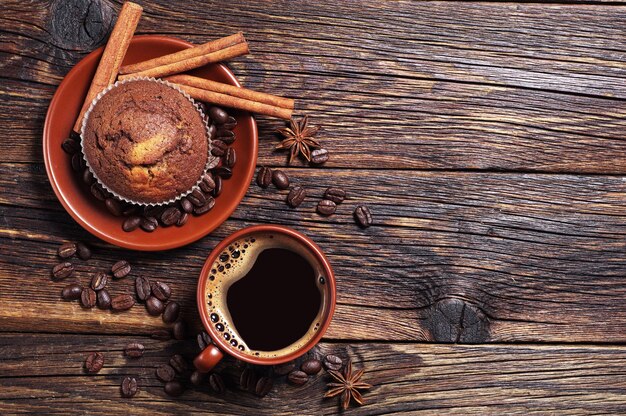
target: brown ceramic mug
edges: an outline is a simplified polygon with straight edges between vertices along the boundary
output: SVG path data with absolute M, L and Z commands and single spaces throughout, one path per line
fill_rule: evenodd
M 200 275 L 197 292 L 198 307 L 202 323 L 214 342 L 203 350 L 194 360 L 195 368 L 201 372 L 209 372 L 223 357 L 224 352 L 250 364 L 273 365 L 290 361 L 304 354 L 319 342 L 331 322 L 336 302 L 336 291 L 334 274 L 328 261 L 318 246 L 306 236 L 286 227 L 275 225 L 258 225 L 239 230 L 225 239 L 210 253 Z M 310 265 L 312 273 L 307 270 L 306 279 L 307 291 L 313 285 L 319 293 L 319 309 L 314 316 L 307 310 L 299 310 L 301 317 L 290 308 L 285 308 L 284 312 L 302 328 L 307 328 L 302 336 L 290 344 L 274 349 L 254 348 L 237 329 L 235 316 L 247 315 L 252 319 L 262 320 L 263 311 L 257 306 L 248 310 L 244 304 L 231 304 L 231 294 L 252 287 L 239 285 L 235 291 L 235 284 L 248 279 L 261 261 L 261 255 L 270 249 L 284 246 L 294 252 Z M 277 320 L 283 324 L 273 325 L 277 321 L 256 326 L 257 338 L 261 335 L 261 345 L 273 345 L 272 340 L 281 341 L 276 331 L 284 329 L 284 320 Z M 280 259 L 274 259 L 268 267 L 287 276 L 291 273 Z M 307 300 L 299 298 L 300 293 L 290 293 L 291 305 L 307 304 Z M 292 290 L 297 273 L 285 282 L 286 291 Z M 281 301 L 266 305 L 278 308 L 282 307 Z M 255 297 L 258 293 L 252 292 L 242 295 Z M 309 284 L 308 277 L 309 273 L 315 281 Z M 263 274 L 258 274 L 261 281 L 265 278 Z M 284 253 L 279 250 L 272 253 Z

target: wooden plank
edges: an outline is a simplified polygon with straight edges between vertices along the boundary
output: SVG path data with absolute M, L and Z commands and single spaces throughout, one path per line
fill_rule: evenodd
M 339 306 L 328 336 L 337 339 L 422 340 L 445 342 L 525 341 L 548 342 L 624 342 L 626 319 L 624 272 L 626 263 L 623 257 L 626 228 L 625 185 L 622 177 L 599 176 L 543 175 L 365 171 L 286 169 L 293 183 L 306 186 L 311 195 L 299 210 L 291 210 L 283 203 L 287 191 L 263 190 L 254 184 L 233 216 L 212 235 L 192 245 L 167 253 L 130 253 L 95 241 L 65 214 L 49 189 L 41 165 L 0 164 L 0 303 L 16 307 L 0 309 L 0 320 L 4 328 L 18 331 L 41 330 L 122 333 L 147 333 L 163 324 L 157 319 L 151 319 L 140 306 L 127 314 L 111 314 L 98 311 L 83 312 L 78 305 L 59 302 L 58 295 L 64 283 L 50 282 L 49 274 L 59 240 L 89 240 L 98 248 L 98 259 L 93 266 L 105 268 L 121 257 L 132 259 L 137 274 L 171 282 L 190 320 L 195 321 L 195 279 L 210 249 L 225 236 L 246 225 L 271 222 L 290 226 L 312 237 L 326 252 L 338 276 Z M 318 199 L 330 183 L 347 188 L 348 198 L 333 217 L 325 219 L 313 212 Z M 351 211 L 359 202 L 371 206 L 376 225 L 364 231 L 354 225 Z M 113 283 L 113 291 L 132 291 L 132 280 Z M 87 269 L 80 269 L 78 277 L 85 282 Z M 13 290 L 17 278 L 20 282 L 20 290 Z M 42 307 L 48 312 L 40 318 Z
M 389 344 L 361 343 L 354 345 L 323 343 L 312 352 L 316 357 L 332 352 L 352 359 L 356 368 L 366 368 L 363 380 L 375 386 L 365 394 L 367 406 L 349 409 L 350 414 L 366 415 L 387 414 L 500 414 L 556 413 L 561 414 L 622 413 L 626 412 L 626 400 L 623 393 L 626 386 L 626 348 L 602 346 L 453 346 L 418 344 Z M 131 336 L 104 336 L 25 334 L 0 334 L 0 349 L 3 359 L 0 369 L 0 412 L 4 414 L 23 412 L 111 414 L 199 413 L 242 414 L 279 415 L 296 414 L 309 415 L 330 414 L 338 411 L 337 401 L 322 399 L 327 377 L 322 373 L 300 388 L 287 385 L 283 377 L 274 377 L 274 388 L 266 397 L 260 399 L 236 387 L 243 366 L 228 359 L 219 369 L 229 389 L 222 397 L 212 393 L 207 385 L 189 389 L 178 399 L 167 397 L 153 370 L 166 362 L 172 354 L 179 353 L 190 359 L 198 352 L 193 341 L 163 343 Z M 105 354 L 105 367 L 96 375 L 84 375 L 82 366 L 85 356 L 94 349 Z M 141 390 L 134 399 L 121 399 L 119 391 L 120 380 L 127 375 L 136 376 Z M 138 340 L 146 345 L 146 355 L 137 361 L 124 358 L 121 351 L 128 342 Z

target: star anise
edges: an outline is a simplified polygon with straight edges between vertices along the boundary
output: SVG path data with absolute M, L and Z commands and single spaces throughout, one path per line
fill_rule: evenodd
M 298 154 L 302 154 L 308 162 L 311 158 L 311 148 L 321 148 L 320 144 L 315 140 L 313 138 L 317 133 L 321 127 L 311 127 L 307 126 L 308 120 L 308 116 L 304 116 L 299 122 L 293 119 L 289 120 L 289 127 L 282 128 L 276 130 L 285 138 L 276 147 L 276 149 L 290 149 L 289 164 Z
M 351 361 L 348 361 L 348 363 L 342 372 L 331 370 L 327 371 L 337 382 L 328 383 L 329 389 L 324 396 L 325 398 L 340 395 L 341 405 L 344 410 L 348 408 L 351 398 L 353 398 L 360 405 L 364 405 L 364 400 L 359 390 L 366 390 L 372 387 L 372 386 L 361 381 L 360 380 L 364 372 L 363 368 L 353 373 Z

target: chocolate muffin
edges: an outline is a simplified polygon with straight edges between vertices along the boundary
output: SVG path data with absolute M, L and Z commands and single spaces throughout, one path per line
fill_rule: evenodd
M 205 123 L 200 113 L 189 99 L 176 89 L 156 81 L 138 80 L 119 84 L 103 95 L 95 104 L 87 119 L 82 138 L 82 145 L 85 158 L 98 180 L 112 192 L 132 202 L 145 203 L 161 203 L 173 199 L 190 190 L 203 174 L 209 154 L 207 133 Z

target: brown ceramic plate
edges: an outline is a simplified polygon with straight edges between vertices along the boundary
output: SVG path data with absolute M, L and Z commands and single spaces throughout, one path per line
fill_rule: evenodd
M 95 236 L 115 245 L 135 250 L 154 251 L 171 249 L 191 243 L 210 233 L 228 218 L 243 198 L 249 186 L 256 164 L 258 145 L 258 134 L 255 119 L 248 113 L 228 110 L 237 120 L 236 140 L 233 146 L 237 155 L 237 162 L 233 169 L 232 178 L 224 181 L 222 194 L 216 198 L 216 204 L 212 211 L 198 217 L 191 216 L 183 227 L 160 227 L 150 234 L 139 229 L 132 232 L 124 232 L 121 226 L 123 219 L 110 214 L 102 202 L 92 197 L 87 186 L 82 183 L 78 174 L 72 170 L 70 158 L 61 148 L 61 144 L 69 135 L 84 99 L 103 50 L 99 48 L 88 55 L 69 72 L 58 88 L 52 100 L 46 116 L 43 135 L 43 149 L 45 165 L 50 182 L 58 198 L 67 211 L 78 223 Z M 134 37 L 124 60 L 124 64 L 130 64 L 177 51 L 193 46 L 188 42 L 170 37 L 148 35 Z M 223 64 L 214 64 L 193 70 L 191 74 L 213 80 L 240 86 L 232 72 Z

